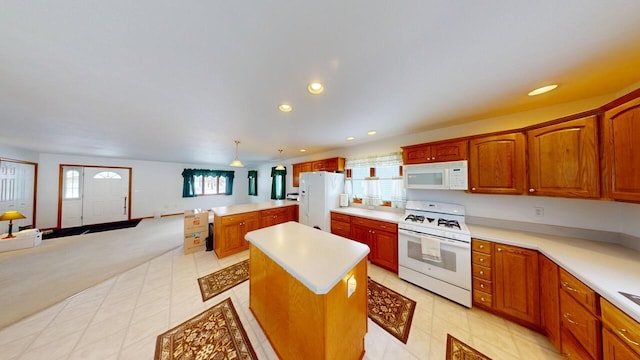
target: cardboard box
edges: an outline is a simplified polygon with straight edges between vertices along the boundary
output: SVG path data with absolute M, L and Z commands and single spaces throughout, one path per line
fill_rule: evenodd
M 187 254 L 199 251 L 204 251 L 205 247 L 206 239 L 208 235 L 208 232 L 194 232 L 189 234 L 185 234 L 183 247 L 184 249 L 184 254 Z
M 197 209 L 191 210 L 185 210 L 184 219 L 184 234 L 186 235 L 195 232 L 204 232 L 208 231 L 209 215 L 209 211 L 205 210 Z

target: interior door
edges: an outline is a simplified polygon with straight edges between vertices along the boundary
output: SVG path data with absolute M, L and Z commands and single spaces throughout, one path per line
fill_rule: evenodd
M 129 216 L 128 198 L 129 194 L 129 173 L 128 169 L 111 168 L 84 168 L 84 183 L 82 214 L 82 225 L 87 225 L 101 223 L 105 223 L 128 220 Z

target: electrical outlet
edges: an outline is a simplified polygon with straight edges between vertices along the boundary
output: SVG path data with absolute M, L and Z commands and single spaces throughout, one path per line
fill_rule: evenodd
M 534 215 L 537 217 L 544 217 L 544 208 L 542 207 L 534 207 Z

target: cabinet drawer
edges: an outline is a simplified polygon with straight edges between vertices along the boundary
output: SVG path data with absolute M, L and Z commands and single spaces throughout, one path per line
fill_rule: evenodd
M 475 290 L 473 292 L 473 299 L 474 303 L 480 304 L 488 307 L 492 307 L 492 295 L 481 291 Z
M 610 328 L 615 335 L 632 349 L 640 355 L 640 324 L 603 298 L 601 298 L 602 319 L 606 326 Z
M 335 220 L 349 223 L 351 220 L 351 216 L 349 215 L 339 213 L 331 212 L 331 220 Z
M 586 351 L 590 354 L 593 359 L 601 359 L 601 330 L 600 321 L 576 300 L 565 291 L 560 291 L 560 308 L 562 327 L 570 332 Z
M 492 282 L 487 280 L 475 277 L 473 279 L 473 289 L 479 291 L 486 292 L 484 293 L 492 294 L 493 289 L 492 284 Z
M 380 221 L 353 216 L 351 218 L 351 223 L 353 224 L 365 226 L 373 230 L 377 230 L 391 232 L 397 232 L 397 224 Z
M 492 243 L 488 241 L 475 239 L 472 239 L 472 250 L 478 252 L 486 254 L 491 254 L 491 249 Z
M 625 344 L 626 342 L 608 329 L 603 327 L 603 358 L 607 360 L 630 359 L 636 359 L 640 358 L 640 354 L 633 351 Z
M 492 281 L 492 279 L 491 268 L 483 266 L 475 265 L 472 266 L 473 276 L 484 280 L 491 281 Z
M 565 270 L 561 268 L 560 271 L 560 283 L 562 290 L 566 291 L 568 294 L 584 306 L 593 314 L 599 314 L 599 308 L 598 295 L 590 288 Z
M 579 359 L 584 360 L 595 359 L 588 354 L 582 347 L 578 342 L 566 329 L 562 329 L 561 335 L 562 351 L 562 355 L 563 359 Z
M 474 251 L 473 253 L 472 251 L 472 263 L 475 264 L 487 267 L 491 267 L 491 255 L 480 253 Z
M 276 208 L 263 210 L 260 213 L 261 216 L 287 216 L 288 214 L 288 208 L 286 207 L 280 207 Z
M 351 223 L 333 220 L 331 222 L 331 232 L 339 235 L 344 236 L 347 234 L 350 234 L 351 230 L 350 224 Z

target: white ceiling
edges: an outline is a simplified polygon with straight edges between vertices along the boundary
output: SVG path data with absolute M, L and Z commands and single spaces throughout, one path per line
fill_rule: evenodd
M 283 158 L 300 157 L 299 148 L 308 148 L 307 154 L 460 123 L 614 92 L 640 81 L 640 0 L 449 1 L 326 0 L 322 1 L 111 0 L 95 1 L 3 0 L 0 4 L 0 143 L 46 152 L 194 163 L 228 164 L 234 157 L 234 139 L 240 139 L 239 158 L 248 165 L 278 159 L 278 149 L 284 149 Z M 528 90 L 551 83 L 560 83 L 558 90 L 535 98 L 526 97 Z M 327 91 L 314 97 L 305 91 L 308 81 L 322 80 Z M 276 110 L 279 102 L 290 102 L 295 110 L 287 115 Z M 367 130 L 378 130 L 377 136 L 366 136 Z M 347 143 L 346 136 L 356 136 L 356 140 Z

